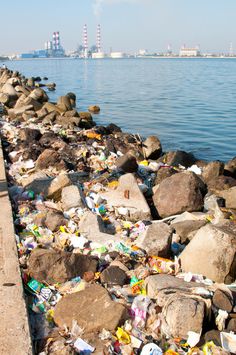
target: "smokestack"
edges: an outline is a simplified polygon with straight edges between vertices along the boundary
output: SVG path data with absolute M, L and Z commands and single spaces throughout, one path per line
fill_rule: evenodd
M 97 50 L 100 54 L 101 50 L 101 28 L 100 24 L 98 24 L 97 29 L 97 40 L 96 47 L 97 45 Z

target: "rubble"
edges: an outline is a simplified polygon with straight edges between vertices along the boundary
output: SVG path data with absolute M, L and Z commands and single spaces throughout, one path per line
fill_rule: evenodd
M 50 91 L 56 89 L 56 85 L 39 82 L 37 77 L 28 79 L 7 69 L 0 69 L 0 99 L 2 110 L 0 121 L 1 138 L 3 142 L 10 197 L 12 203 L 19 259 L 32 333 L 32 337 L 36 354 L 73 354 L 83 352 L 98 354 L 138 354 L 193 355 L 226 354 L 235 349 L 236 289 L 235 283 L 236 279 L 235 178 L 235 158 L 227 163 L 199 161 L 192 154 L 181 151 L 163 152 L 160 140 L 156 136 L 144 137 L 123 132 L 117 125 L 97 126 L 92 117 L 100 111 L 100 107 L 91 104 L 87 112 L 76 111 L 76 96 L 71 92 L 50 103 Z

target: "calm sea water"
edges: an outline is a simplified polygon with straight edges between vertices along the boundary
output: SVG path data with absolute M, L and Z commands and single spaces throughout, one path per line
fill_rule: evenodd
M 218 159 L 225 161 L 236 155 L 236 59 L 167 59 L 122 59 L 86 60 L 66 59 L 13 61 L 8 63 L 9 68 L 18 70 L 27 76 L 47 76 L 50 82 L 56 82 L 58 88 L 54 93 L 50 93 L 50 99 L 55 100 L 59 96 L 71 91 L 77 94 L 77 105 L 79 110 L 85 110 L 90 104 L 98 104 L 101 108 L 101 113 L 94 117 L 97 124 L 117 123 L 124 131 L 141 134 L 142 136 L 157 135 L 160 139 L 165 150 L 179 149 L 194 153 L 198 158 L 210 160 Z

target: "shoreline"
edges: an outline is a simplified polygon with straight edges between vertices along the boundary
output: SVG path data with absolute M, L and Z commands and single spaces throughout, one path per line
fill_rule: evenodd
M 153 346 L 160 354 L 187 353 L 197 345 L 198 353 L 202 354 L 200 340 L 208 348 L 227 355 L 227 342 L 208 344 L 212 335 L 207 338 L 206 333 L 218 327 L 218 339 L 226 337 L 235 323 L 235 288 L 236 271 L 234 266 L 236 251 L 235 239 L 236 233 L 236 158 L 224 163 L 219 161 L 209 162 L 198 160 L 191 154 L 181 151 L 163 152 L 159 138 L 151 135 L 144 141 L 137 135 L 124 133 L 117 125 L 97 126 L 94 120 L 100 109 L 97 105 L 90 106 L 87 112 L 75 111 L 76 97 L 72 92 L 58 98 L 57 103 L 49 102 L 47 91 L 56 89 L 55 83 L 43 84 L 40 78 L 25 78 L 17 72 L 0 70 L 0 98 L 3 110 L 0 126 L 5 155 L 9 190 L 14 212 L 17 243 L 20 264 L 29 313 L 35 353 L 56 354 L 57 348 L 61 351 L 81 351 L 81 339 L 86 342 L 85 348 L 95 353 L 147 354 L 147 347 Z M 217 322 L 221 309 L 227 313 L 227 319 L 223 325 Z M 207 320 L 205 304 L 208 300 L 209 309 L 215 325 Z M 189 338 L 188 331 L 195 331 L 195 340 Z M 177 338 L 188 341 L 187 350 Z

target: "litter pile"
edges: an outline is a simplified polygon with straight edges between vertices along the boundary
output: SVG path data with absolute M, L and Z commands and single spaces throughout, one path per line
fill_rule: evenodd
M 72 92 L 60 97 L 57 103 L 50 102 L 46 91 L 55 89 L 55 84 L 42 84 L 40 78 L 26 78 L 16 72 L 3 68 L 0 72 L 0 101 L 2 105 L 1 134 L 5 155 L 10 197 L 13 205 L 17 245 L 35 352 L 39 354 L 130 354 L 203 355 L 236 353 L 236 157 L 227 163 L 199 161 L 191 154 L 182 151 L 164 152 L 158 137 L 151 136 L 144 140 L 138 135 L 124 133 L 114 123 L 105 127 L 96 125 L 91 115 L 100 111 L 98 106 L 89 106 L 89 112 L 80 112 L 75 109 L 76 97 Z

